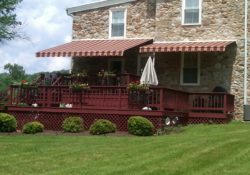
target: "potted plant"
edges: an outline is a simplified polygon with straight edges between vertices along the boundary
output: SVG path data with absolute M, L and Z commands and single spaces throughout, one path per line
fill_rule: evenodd
M 102 71 L 98 72 L 97 76 L 100 77 L 115 77 L 116 75 L 114 72 L 110 71 L 100 70 Z
M 37 86 L 28 82 L 27 80 L 21 80 L 21 82 L 19 83 L 13 84 L 16 85 L 20 86 L 20 88 L 37 88 Z
M 77 92 L 86 91 L 90 89 L 90 85 L 89 87 L 88 83 L 73 83 L 70 87 L 72 90 L 73 91 Z
M 141 108 L 147 105 L 149 92 L 149 85 L 144 84 L 140 84 L 140 82 L 132 82 L 127 85 L 128 92 L 129 97 L 128 100 L 129 106 L 132 108 Z
M 84 78 L 88 76 L 86 71 L 84 71 L 80 72 L 71 74 L 71 77 L 76 78 Z
M 145 84 L 140 84 L 140 82 L 138 81 L 134 82 L 132 82 L 128 84 L 127 89 L 130 91 L 128 92 L 132 92 L 135 93 L 133 92 L 139 93 L 137 92 L 148 93 L 149 91 L 149 85 Z
M 100 70 L 102 71 L 98 72 L 97 76 L 99 77 L 101 84 L 102 85 L 114 85 L 114 79 L 116 76 L 116 74 L 114 72 L 110 71 Z

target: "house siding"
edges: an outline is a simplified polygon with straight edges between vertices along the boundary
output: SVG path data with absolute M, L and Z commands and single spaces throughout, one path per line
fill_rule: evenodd
M 156 41 L 196 41 L 219 40 L 235 40 L 237 45 L 232 45 L 227 48 L 226 52 L 221 53 L 217 52 L 213 53 L 201 53 L 201 69 L 200 86 L 180 86 L 180 63 L 181 59 L 180 53 L 166 53 L 156 54 L 156 69 L 159 76 L 160 83 L 168 87 L 190 91 L 203 91 L 211 92 L 214 87 L 219 85 L 224 87 L 231 93 L 235 95 L 235 117 L 241 119 L 243 116 L 243 99 L 244 65 L 244 1 L 226 0 L 203 0 L 202 5 L 202 14 L 201 25 L 189 26 L 182 25 L 182 1 L 178 0 L 138 0 L 138 1 L 119 5 L 81 12 L 73 13 L 73 39 L 109 39 L 109 10 L 116 8 L 127 8 L 127 19 L 126 38 L 152 38 Z M 129 61 L 124 64 L 127 65 L 136 64 L 136 56 L 133 55 Z M 82 60 L 73 66 L 76 68 L 82 65 L 87 65 L 86 61 Z M 128 71 L 131 71 L 131 66 L 127 66 Z M 250 83 L 247 85 L 250 90 Z M 250 76 L 248 78 L 250 82 Z

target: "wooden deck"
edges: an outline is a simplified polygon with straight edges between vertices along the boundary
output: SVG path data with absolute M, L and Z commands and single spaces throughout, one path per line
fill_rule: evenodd
M 40 118 L 43 123 L 47 123 L 46 128 L 59 130 L 60 124 L 65 117 L 72 115 L 82 116 L 86 122 L 87 129 L 95 119 L 101 118 L 105 118 L 115 122 L 120 130 L 126 130 L 126 123 L 128 118 L 133 115 L 140 115 L 149 118 L 157 128 L 164 126 L 164 118 L 169 117 L 179 117 L 183 123 L 197 123 L 210 122 L 223 123 L 229 121 L 232 117 L 234 110 L 234 96 L 226 93 L 191 93 L 160 87 L 150 87 L 150 90 L 145 94 L 133 93 L 127 90 L 127 86 L 91 86 L 89 90 L 73 91 L 70 87 L 65 85 L 49 86 L 40 85 L 38 86 L 10 86 L 8 108 L 8 113 L 14 114 L 20 122 L 19 127 L 21 127 L 25 122 Z M 145 106 L 149 107 L 153 110 L 141 110 Z M 71 104 L 73 107 L 67 108 L 67 104 Z M 32 107 L 32 104 L 37 104 L 37 107 Z M 55 124 L 53 128 L 53 123 Z

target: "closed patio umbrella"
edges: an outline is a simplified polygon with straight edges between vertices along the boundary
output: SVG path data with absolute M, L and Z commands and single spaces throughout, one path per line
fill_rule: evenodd
M 155 69 L 154 64 L 154 60 L 151 59 L 153 58 L 149 57 L 147 62 L 144 68 L 142 75 L 140 79 L 140 83 L 142 84 L 153 85 L 158 85 L 158 80 Z

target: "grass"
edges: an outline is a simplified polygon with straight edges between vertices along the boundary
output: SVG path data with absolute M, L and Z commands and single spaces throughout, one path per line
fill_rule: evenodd
M 250 174 L 250 169 L 249 165 L 250 159 L 250 125 L 235 122 L 227 125 L 198 125 L 185 127 L 182 133 L 162 136 L 148 137 L 121 137 L 99 136 L 56 136 L 34 135 L 15 135 L 17 136 L 0 135 L 0 174 L 7 175 L 38 174 L 59 175 L 67 174 L 76 175 L 80 174 L 93 175 L 150 175 L 184 175 L 243 175 Z

